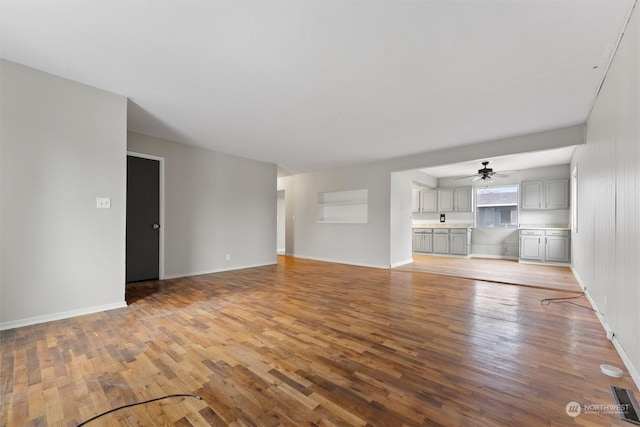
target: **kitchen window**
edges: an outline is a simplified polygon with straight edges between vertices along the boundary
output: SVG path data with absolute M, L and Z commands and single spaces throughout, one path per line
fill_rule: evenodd
M 476 227 L 517 227 L 518 221 L 518 185 L 509 185 L 507 186 L 481 187 L 476 187 Z

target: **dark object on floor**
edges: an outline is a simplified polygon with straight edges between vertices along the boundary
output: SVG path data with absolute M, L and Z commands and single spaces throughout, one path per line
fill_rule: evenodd
M 93 417 L 80 423 L 75 427 L 80 427 L 85 425 L 97 419 L 114 412 L 123 409 L 139 405 L 141 405 L 169 398 L 176 397 L 192 397 L 202 401 L 202 399 L 200 396 L 192 394 L 172 394 L 164 396 L 144 401 L 123 405 L 104 412 Z

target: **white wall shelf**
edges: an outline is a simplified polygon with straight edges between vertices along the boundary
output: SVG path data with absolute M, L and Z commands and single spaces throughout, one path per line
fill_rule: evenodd
M 318 216 L 317 223 L 341 223 L 360 224 L 368 222 L 368 189 L 360 189 L 358 190 L 353 190 L 330 192 L 322 192 L 318 193 Z

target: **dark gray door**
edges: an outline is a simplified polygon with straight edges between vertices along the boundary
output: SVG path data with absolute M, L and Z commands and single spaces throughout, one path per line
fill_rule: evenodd
M 159 279 L 159 231 L 160 225 L 159 210 L 159 181 L 160 161 L 131 156 L 127 156 L 127 173 L 126 260 L 126 283 L 138 281 Z

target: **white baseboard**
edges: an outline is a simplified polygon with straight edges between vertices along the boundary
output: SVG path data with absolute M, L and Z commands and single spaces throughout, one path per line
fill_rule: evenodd
M 640 390 L 640 376 L 633 363 L 624 350 L 618 340 L 614 333 L 614 335 L 611 341 L 616 349 L 629 373 L 633 380 L 639 392 Z
M 600 310 L 598 309 L 597 305 L 590 295 L 585 285 L 579 275 L 574 271 L 572 266 L 572 271 L 589 302 L 594 309 L 607 337 L 612 335 L 611 341 L 638 389 L 640 392 L 640 375 L 637 370 L 632 361 L 627 354 L 615 335 L 615 333 L 608 324 L 608 323 L 604 315 L 600 314 Z
M 390 268 L 395 268 L 404 265 L 410 264 L 414 262 L 414 260 L 412 259 L 408 259 L 406 260 L 405 260 L 393 263 L 390 266 Z
M 516 262 L 519 258 L 518 257 L 510 256 L 499 255 L 481 254 L 476 254 L 472 253 L 470 256 L 471 258 L 482 259 L 497 259 L 512 260 L 516 260 Z
M 80 316 L 120 308 L 127 307 L 126 301 L 123 302 L 85 308 L 63 312 L 50 314 L 0 323 L 0 331 L 26 326 Z M 278 262 L 273 262 L 242 266 L 237 266 L 208 271 L 196 272 L 185 274 L 165 275 L 165 280 L 174 278 L 185 277 L 235 270 L 271 265 L 274 265 Z
M 385 269 L 389 269 L 389 265 L 384 265 L 370 264 L 350 262 L 343 260 L 315 257 L 297 254 L 295 255 L 290 255 L 297 258 L 306 259 L 317 261 L 335 263 L 349 265 L 359 266 L 372 268 Z
M 80 309 L 57 313 L 55 313 L 7 322 L 0 323 L 0 330 L 5 330 L 27 326 L 74 317 L 101 312 L 109 310 L 127 307 L 126 301 L 98 306 L 88 307 Z
M 531 261 L 527 260 L 519 259 L 519 263 L 524 264 L 551 266 L 571 267 L 572 266 L 568 263 L 552 262 Z
M 471 256 L 467 254 L 468 255 L 449 254 L 430 252 L 429 253 L 425 252 L 414 252 L 415 255 L 421 255 L 439 257 L 447 257 L 452 258 L 467 259 L 471 258 Z
M 582 290 L 585 291 L 586 287 L 586 286 L 584 283 L 584 282 L 580 276 L 575 270 L 573 267 L 573 265 L 570 266 L 570 267 L 573 274 Z
M 273 262 L 263 263 L 248 265 L 235 266 L 226 268 L 222 268 L 210 270 L 193 272 L 168 275 L 165 275 L 165 280 L 179 278 L 196 276 L 237 270 L 273 265 L 277 264 L 277 261 L 274 260 Z

